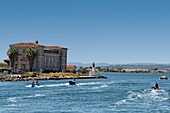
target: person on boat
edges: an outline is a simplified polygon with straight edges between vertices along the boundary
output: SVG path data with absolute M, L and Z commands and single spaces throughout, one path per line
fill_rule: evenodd
M 155 88 L 158 89 L 159 87 L 157 81 L 155 84 Z
M 33 80 L 31 84 L 32 86 L 33 88 L 35 84 L 34 85 L 34 81 Z
M 38 80 L 36 80 L 36 85 L 40 85 L 38 83 Z

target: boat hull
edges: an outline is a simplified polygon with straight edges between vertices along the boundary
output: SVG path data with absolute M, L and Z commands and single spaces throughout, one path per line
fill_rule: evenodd
M 154 86 L 151 88 L 155 90 L 160 90 L 159 86 L 158 88 Z
M 39 84 L 31 84 L 31 87 L 35 87 L 40 85 Z
M 168 77 L 166 76 L 160 76 L 160 79 L 168 79 Z
M 69 85 L 76 85 L 76 82 L 72 81 L 69 81 Z

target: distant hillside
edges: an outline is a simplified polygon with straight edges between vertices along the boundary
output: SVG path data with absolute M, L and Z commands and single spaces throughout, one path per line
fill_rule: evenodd
M 76 65 L 77 67 L 81 67 L 79 66 L 84 67 L 88 67 L 92 66 L 92 63 L 87 63 L 73 62 L 68 62 L 68 65 Z M 99 66 L 103 67 L 104 66 L 109 66 L 111 64 L 105 63 L 95 63 L 96 67 Z
M 124 69 L 170 69 L 170 65 L 164 64 L 123 64 L 121 65 L 110 65 L 109 67 L 113 68 L 120 67 Z
M 157 69 L 155 68 L 160 69 L 170 69 L 170 64 L 158 64 L 154 63 L 156 64 L 152 63 L 139 63 L 125 64 L 115 64 L 101 63 L 96 63 L 96 67 L 101 66 L 99 67 L 104 67 L 115 68 L 120 67 L 124 69 Z M 85 63 L 87 64 L 76 62 L 70 62 L 67 64 L 72 65 L 76 65 L 77 67 L 81 67 L 79 66 L 84 67 L 88 67 L 92 66 L 92 63 Z

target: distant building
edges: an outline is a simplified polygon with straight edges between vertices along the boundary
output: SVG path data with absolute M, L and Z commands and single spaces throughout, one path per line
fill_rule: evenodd
M 89 73 L 90 76 L 95 75 L 95 63 L 93 61 L 92 68 L 92 69 Z
M 67 65 L 67 69 L 66 67 L 67 72 L 76 72 L 76 68 L 78 68 L 74 65 Z
M 26 57 L 25 53 L 27 48 L 32 48 L 38 52 L 38 55 L 35 57 L 33 67 L 33 71 L 66 71 L 67 59 L 67 51 L 68 49 L 63 47 L 57 46 L 50 46 L 40 45 L 37 40 L 34 44 L 34 42 L 24 42 L 13 44 L 10 45 L 10 47 L 16 48 L 18 52 L 18 55 L 14 66 L 15 70 L 19 71 L 20 70 L 29 71 L 29 63 Z

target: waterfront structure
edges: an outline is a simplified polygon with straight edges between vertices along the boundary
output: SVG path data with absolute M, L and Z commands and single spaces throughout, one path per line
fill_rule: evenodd
M 67 51 L 68 49 L 63 47 L 57 46 L 47 46 L 39 44 L 37 40 L 34 44 L 34 42 L 23 42 L 9 45 L 11 49 L 12 48 L 18 49 L 17 50 L 18 53 L 14 64 L 14 69 L 16 72 L 23 71 L 29 71 L 30 67 L 28 58 L 26 56 L 26 51 L 29 47 L 30 48 L 34 49 L 37 53 L 34 59 L 33 63 L 33 67 L 31 67 L 33 71 L 41 72 L 42 71 L 64 71 L 66 70 L 67 60 Z
M 66 67 L 67 72 L 76 72 L 76 68 L 78 68 L 74 65 L 67 65 L 67 69 Z
M 92 68 L 92 69 L 89 73 L 90 77 L 91 76 L 95 75 L 95 63 L 93 61 Z

